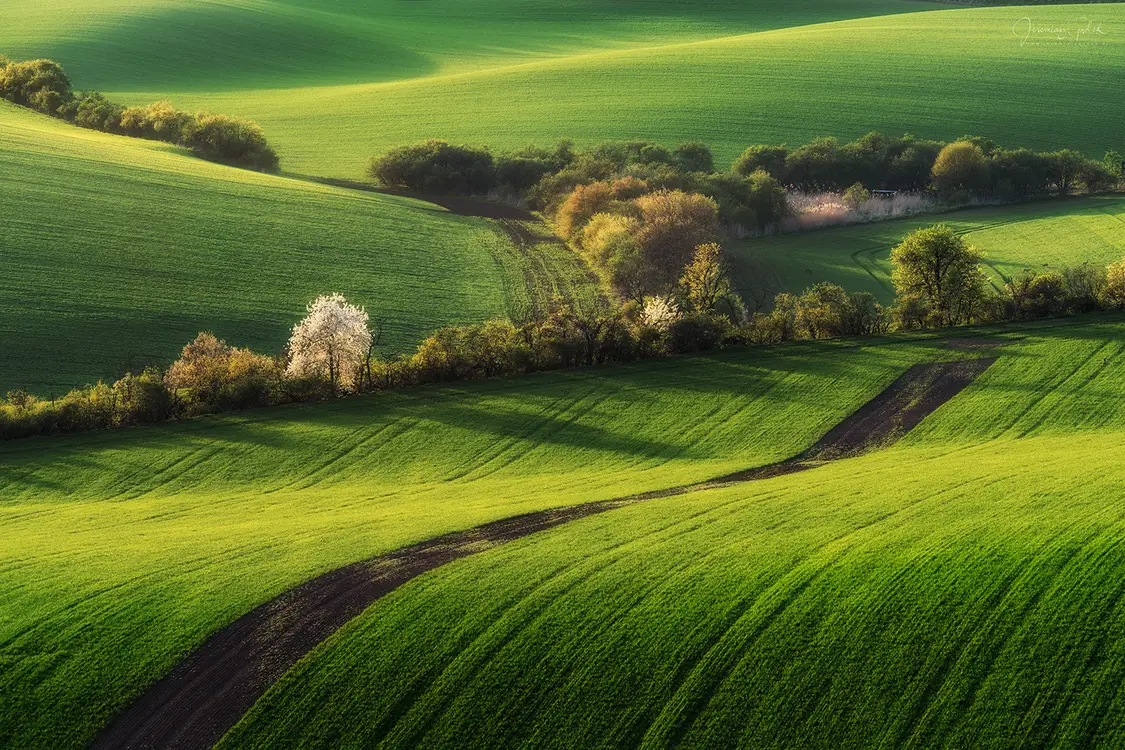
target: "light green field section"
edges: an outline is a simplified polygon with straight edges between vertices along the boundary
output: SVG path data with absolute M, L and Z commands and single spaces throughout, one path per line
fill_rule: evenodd
M 63 62 L 82 86 L 123 91 L 206 91 L 376 82 L 452 73 L 601 50 L 687 41 L 850 18 L 906 12 L 939 5 L 901 0 L 765 0 L 751 4 L 727 0 L 702 0 L 688 4 L 665 0 L 561 0 L 549 3 L 527 0 L 224 0 L 7 0 L 0 35 L 0 50 L 14 57 L 48 56 Z
M 228 737 L 224 747 L 333 746 L 580 747 L 1111 747 L 1125 741 L 1125 604 L 1121 596 L 1125 510 L 1119 502 L 1125 442 L 1125 350 L 1118 326 L 1071 326 L 1016 332 L 997 363 L 964 393 L 940 409 L 899 447 L 790 476 L 639 505 L 583 520 L 444 567 L 381 599 L 290 673 Z
M 20 386 L 44 396 L 152 363 L 166 365 L 199 330 L 211 330 L 233 343 L 277 354 L 285 344 L 291 327 L 316 295 L 339 291 L 385 323 L 387 351 L 406 351 L 441 325 L 519 314 L 544 303 L 556 292 L 575 299 L 593 298 L 597 290 L 575 256 L 556 246 L 515 249 L 489 220 L 457 216 L 428 203 L 337 188 L 224 167 L 189 157 L 169 146 L 84 130 L 0 103 L 0 206 L 4 206 L 0 247 L 0 391 Z
M 737 270 L 740 288 L 752 289 L 766 282 L 781 290 L 797 293 L 819 281 L 832 281 L 851 291 L 869 291 L 884 303 L 892 301 L 890 250 L 910 231 L 942 222 L 984 252 L 984 269 L 997 287 L 1026 269 L 1041 270 L 1088 263 L 1102 266 L 1125 258 L 1125 198 L 1117 196 L 1097 196 L 974 209 L 794 234 L 745 240 L 731 247 L 729 256 Z
M 341 176 L 360 176 L 368 158 L 395 145 L 433 137 L 505 148 L 572 138 L 581 144 L 616 139 L 649 139 L 672 144 L 691 139 L 709 143 L 725 165 L 750 143 L 802 143 L 819 136 L 856 137 L 872 130 L 948 139 L 971 133 L 990 137 L 1002 143 L 1040 149 L 1077 148 L 1098 159 L 1108 148 L 1122 149 L 1119 127 L 1125 107 L 1107 82 L 1125 80 L 1125 4 L 957 9 L 860 19 L 719 38 L 701 42 L 579 55 L 493 69 L 394 82 L 240 90 L 215 94 L 171 92 L 177 105 L 249 116 L 261 122 L 281 153 L 284 168 L 299 173 Z M 1081 16 L 1099 24 L 1103 33 L 1074 40 L 1025 39 L 1017 33 L 1024 16 L 1043 26 L 1073 29 Z M 144 101 L 168 94 L 170 89 L 151 87 L 114 94 L 130 101 Z
M 798 452 L 916 361 L 949 356 L 929 340 L 786 346 L 470 384 L 460 388 L 434 388 L 68 438 L 0 443 L 0 638 L 0 744 L 23 747 L 80 747 L 113 713 L 207 635 L 265 600 L 325 570 L 446 532 L 531 510 L 626 495 L 705 479 L 787 457 Z

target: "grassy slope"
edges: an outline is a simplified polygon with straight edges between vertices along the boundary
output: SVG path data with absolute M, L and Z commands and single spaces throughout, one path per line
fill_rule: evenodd
M 849 346 L 846 342 L 740 351 L 627 366 L 430 389 L 71 438 L 21 441 L 0 445 L 0 667 L 0 746 L 79 746 L 126 700 L 167 669 L 185 649 L 256 604 L 318 572 L 424 538 L 528 510 L 616 496 L 694 481 L 773 461 L 797 452 L 915 361 L 948 355 L 924 340 Z
M 334 188 L 222 167 L 184 156 L 167 146 L 86 131 L 0 103 L 0 205 L 4 206 L 0 291 L 0 340 L 7 355 L 0 359 L 0 392 L 17 385 L 45 394 L 152 362 L 167 363 L 200 329 L 211 329 L 233 342 L 273 352 L 279 351 L 307 302 L 316 295 L 338 290 L 387 322 L 389 348 L 404 351 L 437 326 L 519 313 L 549 292 L 525 288 L 532 270 L 561 284 L 561 292 L 581 297 L 593 294 L 593 284 L 583 284 L 577 260 L 559 248 L 539 247 L 527 257 L 516 251 L 488 220 L 455 216 L 428 203 Z
M 376 604 L 286 677 L 228 738 L 228 747 L 304 746 L 459 747 L 651 745 L 778 747 L 1063 747 L 1114 746 L 1125 740 L 1125 645 L 1121 591 L 1125 513 L 1118 502 L 1125 440 L 1121 392 L 1125 363 L 1120 324 L 1018 330 L 997 365 L 896 448 L 789 477 L 649 503 L 579 522 L 448 566 L 408 585 Z
M 617 138 L 647 138 L 672 143 L 691 138 L 709 142 L 726 163 L 750 142 L 802 142 L 820 135 L 854 137 L 871 130 L 951 138 L 970 132 L 1033 148 L 1076 147 L 1098 158 L 1108 147 L 1122 148 L 1116 126 L 1123 113 L 1120 99 L 1106 95 L 1105 82 L 1125 78 L 1125 5 L 1101 4 L 1089 6 L 957 9 L 870 18 L 721 38 L 702 42 L 582 55 L 503 68 L 393 82 L 176 95 L 180 104 L 254 116 L 280 147 L 287 168 L 298 172 L 350 176 L 360 174 L 367 157 L 393 145 L 434 137 L 506 147 L 570 137 L 582 143 Z M 1105 33 L 1090 43 L 1023 44 L 1012 30 L 1018 19 L 1029 15 L 1043 25 L 1072 26 L 1080 15 L 1099 21 Z M 152 99 L 156 90 L 120 92 L 130 100 Z M 1060 128 L 1060 112 L 1073 113 Z
M 886 303 L 892 299 L 890 251 L 910 230 L 944 222 L 984 252 L 986 270 L 997 286 L 1027 268 L 1040 269 L 1088 262 L 1102 266 L 1125 256 L 1125 198 L 1111 196 L 1047 201 L 1020 205 L 971 209 L 940 215 L 934 215 L 744 241 L 731 248 L 731 257 L 746 285 L 765 270 L 786 291 L 799 292 L 816 281 L 834 281 L 850 291 L 869 291 Z
M 5 5 L 5 25 L 0 30 L 0 49 L 13 56 L 49 56 L 63 61 L 84 86 L 125 91 L 202 91 L 384 81 L 471 70 L 585 52 L 693 40 L 849 18 L 919 10 L 919 4 L 902 0 L 810 0 L 798 3 L 764 0 L 750 4 L 727 0 L 704 0 L 687 5 L 669 0 L 560 0 L 548 4 L 534 0 L 429 0 L 423 4 L 394 0 L 228 0 L 224 2 L 186 2 L 182 0 L 9 0 Z

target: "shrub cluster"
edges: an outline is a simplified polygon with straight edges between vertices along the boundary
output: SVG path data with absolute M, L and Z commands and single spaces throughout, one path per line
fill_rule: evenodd
M 666 294 L 629 302 L 606 314 L 582 316 L 557 301 L 544 319 L 518 325 L 502 320 L 439 329 L 421 343 L 412 355 L 387 360 L 374 354 L 366 313 L 337 295 L 322 296 L 309 306 L 309 316 L 296 326 L 285 355 L 272 357 L 229 346 L 209 332 L 200 333 L 164 373 L 150 368 L 137 375 L 127 374 L 117 382 L 77 388 L 58 400 L 43 400 L 19 390 L 0 400 L 0 439 L 146 424 L 205 413 L 330 398 L 336 395 L 628 361 L 732 346 L 772 344 L 786 341 L 883 334 L 891 330 L 1044 317 L 1106 309 L 1125 309 L 1125 259 L 1103 268 L 1088 265 L 1026 272 L 994 291 L 979 269 L 980 254 L 945 226 L 912 231 L 893 252 L 896 304 L 885 309 L 868 293 L 849 294 L 833 283 L 817 283 L 801 294 L 778 293 L 770 311 L 747 314 L 733 287 L 718 243 L 697 245 L 679 279 Z
M 963 194 L 1010 200 L 1053 193 L 1066 194 L 1080 187 L 1090 192 L 1102 192 L 1121 182 L 1122 158 L 1115 152 L 1108 152 L 1102 162 L 1094 161 L 1071 149 L 1041 154 L 1027 149 L 1006 149 L 985 138 L 966 136 L 952 143 L 918 139 L 908 135 L 896 138 L 873 132 L 843 145 L 833 138 L 819 138 L 792 150 L 786 146 L 752 145 L 732 164 L 736 174 L 747 175 L 761 169 L 788 186 L 806 191 L 839 191 L 857 185 L 862 188 L 919 191 L 932 187 L 955 200 Z
M 196 114 L 176 110 L 167 102 L 159 102 L 145 106 L 128 107 L 112 102 L 99 92 L 73 92 L 70 80 L 58 63 L 46 59 L 12 62 L 0 55 L 0 97 L 12 102 L 90 129 L 168 142 L 188 148 L 203 158 L 264 171 L 275 171 L 279 165 L 278 157 L 268 143 L 260 126 L 255 122 L 222 115 Z
M 732 172 L 716 173 L 710 149 L 703 143 L 685 143 L 673 150 L 651 142 L 604 143 L 579 152 L 566 140 L 551 148 L 530 147 L 494 156 L 488 148 L 450 144 L 444 141 L 432 140 L 418 144 L 400 147 L 370 160 L 368 176 L 384 186 L 435 194 L 485 195 L 490 193 L 525 202 L 537 209 L 554 212 L 577 188 L 595 183 L 643 184 L 647 193 L 661 190 L 703 194 L 715 202 L 719 220 L 727 226 L 759 229 L 777 224 L 786 214 L 785 189 L 766 173 L 741 175 Z

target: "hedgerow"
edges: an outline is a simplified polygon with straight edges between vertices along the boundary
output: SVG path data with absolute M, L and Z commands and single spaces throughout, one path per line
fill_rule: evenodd
M 263 171 L 276 171 L 279 166 L 278 156 L 268 143 L 260 126 L 255 122 L 219 114 L 195 114 L 176 110 L 167 102 L 159 102 L 142 107 L 128 107 L 112 102 L 99 92 L 73 92 L 69 78 L 58 63 L 47 59 L 14 62 L 0 55 L 0 97 L 12 102 L 85 128 L 116 134 L 159 140 L 188 148 L 203 158 Z
M 207 413 L 331 398 L 340 395 L 628 361 L 734 346 L 774 344 L 787 341 L 884 334 L 890 330 L 1033 318 L 1125 307 L 1125 260 L 1102 269 L 1086 265 L 1053 271 L 1027 271 L 996 292 L 982 282 L 978 253 L 941 225 L 908 234 L 892 255 L 897 296 L 894 307 L 884 308 L 868 293 L 849 294 L 835 284 L 820 282 L 799 295 L 778 293 L 771 310 L 748 313 L 734 291 L 718 244 L 698 245 L 676 284 L 665 295 L 630 301 L 606 314 L 582 315 L 558 301 L 544 318 L 520 324 L 502 320 L 439 329 L 423 340 L 411 356 L 383 359 L 374 352 L 379 339 L 369 331 L 367 314 L 338 295 L 323 296 L 309 306 L 309 317 L 296 326 L 288 350 L 276 358 L 230 346 L 207 331 L 198 335 L 167 370 L 147 369 L 138 375 L 128 374 L 111 385 L 103 383 L 76 389 L 59 399 L 45 400 L 19 390 L 0 400 L 0 439 L 129 426 Z

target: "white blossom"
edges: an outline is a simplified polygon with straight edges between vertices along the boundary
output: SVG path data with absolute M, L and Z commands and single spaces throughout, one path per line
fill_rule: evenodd
M 290 358 L 287 374 L 296 377 L 322 377 L 330 381 L 334 388 L 352 388 L 371 347 L 372 335 L 368 327 L 368 314 L 364 308 L 349 304 L 343 295 L 331 294 L 319 297 L 307 306 L 307 317 L 294 326 L 288 349 Z
M 682 316 L 675 300 L 670 297 L 651 297 L 646 299 L 642 313 L 644 322 L 658 328 L 665 329 Z

